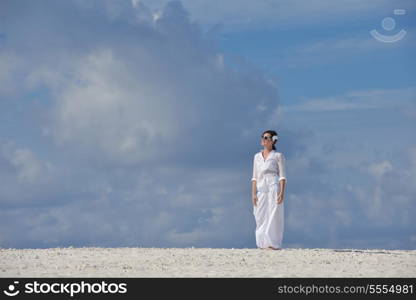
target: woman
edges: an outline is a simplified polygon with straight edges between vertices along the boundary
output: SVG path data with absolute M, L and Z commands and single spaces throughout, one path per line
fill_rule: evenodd
M 284 195 L 286 182 L 285 171 L 285 158 L 283 154 L 276 151 L 275 145 L 278 139 L 277 133 L 271 129 L 263 132 L 261 139 L 261 145 L 265 148 L 255 154 L 253 162 L 252 191 L 253 213 L 255 217 L 256 225 L 255 235 L 257 247 L 261 249 L 272 249 L 277 250 L 281 249 L 283 236 L 284 220 Z

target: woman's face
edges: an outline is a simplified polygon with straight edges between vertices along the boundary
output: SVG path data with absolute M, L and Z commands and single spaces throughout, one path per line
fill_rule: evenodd
M 263 135 L 261 139 L 261 145 L 269 149 L 272 149 L 273 144 L 272 137 L 270 133 L 267 133 L 263 134 Z

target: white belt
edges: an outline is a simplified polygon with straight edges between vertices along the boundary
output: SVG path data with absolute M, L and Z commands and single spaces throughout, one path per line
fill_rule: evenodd
M 276 175 L 264 175 L 264 176 L 263 180 L 257 183 L 257 191 L 262 193 L 267 192 L 269 192 L 270 188 L 274 185 L 278 185 L 279 181 L 279 177 Z

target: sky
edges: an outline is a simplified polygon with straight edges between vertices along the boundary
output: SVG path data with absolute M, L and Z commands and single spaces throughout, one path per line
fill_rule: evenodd
M 416 166 L 416 74 L 415 1 L 311 0 L 188 0 L 176 1 L 154 0 L 66 0 L 58 1 L 0 0 L 0 248 L 98 247 L 176 247 L 255 248 L 255 224 L 251 200 L 252 156 L 261 149 L 260 134 L 271 128 L 280 134 L 276 149 L 286 157 L 285 218 L 283 248 L 379 249 L 416 249 Z M 401 31 L 405 33 L 398 41 L 386 42 L 386 38 L 399 36 Z M 370 33 L 373 29 L 383 36 L 376 38 Z

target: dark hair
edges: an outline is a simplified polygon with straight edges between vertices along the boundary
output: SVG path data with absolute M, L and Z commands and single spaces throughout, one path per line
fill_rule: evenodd
M 271 135 L 271 137 L 276 136 L 278 136 L 277 132 L 273 130 L 267 130 L 263 132 L 261 136 L 263 137 L 264 134 L 267 133 Z M 272 149 L 275 150 L 276 150 L 275 143 L 278 141 L 276 140 L 273 144 Z

